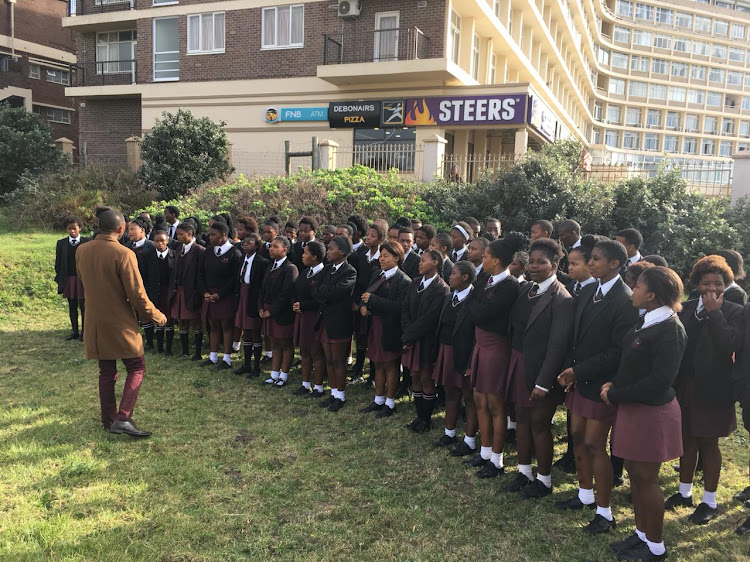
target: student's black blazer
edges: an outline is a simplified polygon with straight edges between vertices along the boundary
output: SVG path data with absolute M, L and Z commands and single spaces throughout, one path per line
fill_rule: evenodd
M 411 283 L 404 302 L 401 317 L 402 334 L 401 339 L 403 344 L 420 342 L 420 357 L 423 363 L 429 363 L 433 355 L 433 351 L 438 345 L 435 327 L 441 315 L 443 302 L 449 291 L 447 284 L 438 276 L 420 295 L 418 289 L 423 277 L 420 276 Z
M 264 278 L 270 263 L 271 262 L 256 252 L 251 268 L 248 297 L 246 303 L 246 307 L 245 314 L 250 317 L 257 318 L 260 307 L 260 296 Z M 244 262 L 244 257 L 240 264 L 240 269 L 238 274 L 237 291 L 237 302 L 239 302 L 239 291 L 242 285 L 241 272 Z
M 182 244 L 179 250 L 175 254 L 175 266 L 171 271 L 169 300 L 170 306 L 177 291 L 177 280 L 179 274 L 181 277 L 181 284 L 183 291 L 186 306 L 192 311 L 197 311 L 201 309 L 203 301 L 203 297 L 198 285 L 198 281 L 199 271 L 202 267 L 202 261 L 205 248 L 195 241 L 192 245 L 189 251 L 183 256 L 180 255 L 182 251 Z
M 471 290 L 460 306 L 457 314 L 453 332 L 453 351 L 454 367 L 456 372 L 464 373 L 468 370 L 473 352 L 475 341 L 475 327 L 468 312 L 469 305 L 476 294 L 476 290 Z M 452 295 L 450 292 L 443 300 L 440 315 L 435 334 L 436 341 L 438 341 L 440 328 L 444 314 L 448 307 L 452 306 Z M 439 351 L 439 345 L 436 345 L 433 351 L 433 362 L 436 362 Z
M 744 309 L 743 321 L 744 323 L 744 333 L 741 342 L 741 348 L 736 355 L 733 375 L 733 391 L 735 399 L 739 401 L 743 411 L 743 417 L 747 429 L 750 421 L 750 304 L 745 304 Z
M 312 287 L 311 293 L 319 307 L 319 321 L 324 323 L 326 334 L 330 339 L 343 339 L 351 337 L 353 333 L 352 297 L 354 292 L 357 279 L 357 272 L 350 263 L 344 261 L 337 271 L 333 273 L 333 264 L 326 265 L 320 274 L 322 278 L 318 284 Z
M 152 302 L 156 302 L 156 296 L 153 292 L 153 278 L 158 275 L 156 268 L 156 248 L 154 243 L 147 238 L 140 249 L 135 248 L 135 242 L 129 241 L 126 246 L 136 253 L 138 267 L 147 295 Z
M 216 256 L 214 247 L 208 247 L 202 256 L 198 279 L 199 291 L 204 294 L 213 288 L 217 289 L 217 293 L 220 298 L 233 297 L 237 291 L 238 277 L 243 257 L 235 246 L 221 256 Z
M 58 240 L 56 244 L 55 273 L 55 281 L 58 287 L 58 294 L 63 294 L 67 277 L 77 275 L 75 268 L 69 272 L 69 263 L 70 253 L 74 256 L 77 249 L 82 244 L 91 240 L 91 238 L 81 236 L 81 240 L 75 247 L 71 246 L 68 237 Z M 74 257 L 72 262 L 75 263 Z
M 520 292 L 520 286 L 518 281 L 513 275 L 509 275 L 505 279 L 488 288 L 486 281 L 484 286 L 475 286 L 476 295 L 469 304 L 469 313 L 475 326 L 485 330 L 507 336 L 509 331 L 511 310 Z
M 298 271 L 302 271 L 305 267 L 302 261 L 302 256 L 304 251 L 303 242 L 297 240 L 292 246 L 290 255 L 293 264 L 297 267 Z
M 724 293 L 724 300 L 744 306 L 748 301 L 748 295 L 739 285 L 726 290 Z M 698 299 L 700 296 L 699 290 L 695 289 L 689 294 L 688 300 Z
M 157 303 L 161 301 L 161 296 L 163 291 L 169 292 L 169 285 L 165 286 L 161 286 L 161 276 L 159 270 L 159 263 L 160 261 L 157 253 L 154 253 L 151 258 L 154 262 L 153 266 L 155 273 L 151 279 L 149 280 L 150 288 L 147 288 L 147 293 L 153 294 L 157 300 L 153 301 L 153 302 Z M 175 268 L 176 258 L 176 252 L 168 247 L 166 259 L 168 264 L 171 279 Z
M 614 285 L 598 304 L 593 304 L 593 298 L 599 287 L 599 283 L 592 283 L 583 288 L 576 301 L 576 315 L 572 348 L 567 364 L 572 366 L 577 380 L 577 387 L 583 396 L 592 400 L 601 402 L 600 393 L 602 384 L 613 380 L 619 366 L 624 335 L 638 322 L 638 310 L 632 306 L 631 291 L 619 277 Z
M 675 385 L 677 390 L 684 381 L 693 378 L 693 394 L 697 403 L 707 409 L 720 409 L 734 405 L 733 384 L 734 354 L 742 348 L 745 323 L 743 306 L 725 300 L 720 309 L 710 312 L 697 340 L 687 342 L 691 347 L 692 362 L 687 355 L 683 358 Z M 692 315 L 696 314 L 698 299 L 685 302 L 679 316 L 685 326 Z
M 257 252 L 259 255 L 270 261 L 271 261 L 269 249 L 266 245 L 266 241 L 261 241 L 261 243 L 260 247 Z
M 298 276 L 298 269 L 288 258 L 278 269 L 272 270 L 273 263 L 269 264 L 262 284 L 260 305 L 269 304 L 270 308 L 271 318 L 280 325 L 291 325 L 294 321 L 293 300 L 296 280 Z
M 483 288 L 486 284 L 490 276 L 482 269 L 476 277 L 473 285 L 478 288 Z
M 361 296 L 366 290 L 370 283 L 371 279 L 375 273 L 379 274 L 381 270 L 379 260 L 375 259 L 370 262 L 367 261 L 367 248 L 361 255 L 357 272 L 357 278 L 354 295 L 355 301 L 358 303 Z
M 419 275 L 419 269 L 420 257 L 413 251 L 411 251 L 399 268 L 407 274 L 411 280 L 415 280 Z
M 384 350 L 394 352 L 402 350 L 401 334 L 402 336 L 401 317 L 403 303 L 408 292 L 411 281 L 407 275 L 399 269 L 391 279 L 390 289 L 386 290 L 382 285 L 372 292 L 368 303 L 360 302 L 360 306 L 366 306 L 373 314 L 381 317 L 382 325 L 382 343 Z M 379 280 L 380 272 L 378 271 L 371 276 L 368 288 Z
M 453 268 L 454 264 L 449 257 L 446 257 L 443 262 L 442 279 L 447 283 L 449 282 L 449 278 Z
M 561 283 L 556 279 L 543 294 L 537 297 L 539 300 L 534 307 L 528 320 L 523 335 L 523 352 L 526 383 L 530 393 L 536 384 L 550 391 L 555 386 L 557 377 L 562 370 L 572 340 L 575 318 L 575 301 Z M 532 284 L 528 283 L 522 290 L 517 302 L 528 297 Z M 514 337 L 511 323 L 511 337 Z

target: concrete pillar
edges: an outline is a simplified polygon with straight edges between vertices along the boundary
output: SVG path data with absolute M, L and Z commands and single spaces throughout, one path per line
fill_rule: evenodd
M 487 148 L 488 152 L 492 155 L 498 155 L 503 153 L 502 144 L 502 136 L 496 134 L 488 138 Z
M 56 149 L 60 152 L 68 156 L 72 161 L 73 157 L 74 145 L 73 141 L 64 137 L 55 140 L 54 143 Z
M 456 129 L 454 136 L 454 155 L 458 158 L 459 168 L 459 173 L 462 178 L 467 178 L 467 163 L 468 155 L 469 133 L 468 129 L 462 128 L 464 129 Z
M 469 74 L 471 73 L 471 64 L 473 45 L 473 39 L 475 27 L 474 18 L 469 18 L 463 17 L 462 21 L 459 52 L 459 65 L 463 70 Z
M 423 161 L 421 175 L 423 181 L 428 182 L 443 176 L 442 168 L 445 155 L 445 149 L 447 144 L 447 140 L 438 134 L 433 134 L 423 140 Z
M 526 153 L 528 146 L 528 131 L 525 127 L 517 130 L 515 136 L 514 155 L 516 159 L 523 157 Z
M 125 140 L 126 145 L 127 165 L 128 169 L 135 172 L 142 166 L 141 153 L 141 138 L 134 136 Z
M 473 173 L 472 177 L 476 180 L 486 167 L 485 157 L 488 151 L 487 144 L 487 129 L 476 129 L 474 132 L 474 151 L 475 157 Z
M 733 173 L 731 189 L 731 204 L 735 204 L 738 200 L 747 195 L 750 195 L 750 170 L 750 151 L 741 151 L 733 155 Z
M 333 140 L 325 139 L 319 143 L 320 159 L 320 167 L 324 170 L 337 170 L 337 150 L 340 145 Z
M 229 140 L 227 140 L 227 161 L 230 166 L 232 166 L 233 162 L 233 143 Z

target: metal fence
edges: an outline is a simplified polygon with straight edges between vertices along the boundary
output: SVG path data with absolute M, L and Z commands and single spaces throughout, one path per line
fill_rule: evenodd
M 285 172 L 285 156 L 284 152 L 252 152 L 232 150 L 232 164 L 235 169 L 235 175 L 241 174 L 247 177 L 275 175 L 283 175 Z M 307 165 L 300 159 L 294 159 L 291 164 L 292 171 L 297 171 L 299 167 L 310 168 L 310 160 L 308 157 Z
M 400 60 L 415 60 L 427 58 L 431 55 L 429 38 L 417 27 L 407 28 L 390 28 L 354 33 L 336 33 L 324 35 L 324 46 L 323 65 L 354 63 L 395 61 Z
M 660 169 L 678 169 L 685 180 L 689 189 L 711 197 L 722 196 L 729 196 L 731 192 L 733 169 L 733 163 L 709 162 L 698 164 L 685 164 L 658 162 L 645 162 L 643 163 L 631 163 L 619 165 L 592 165 L 590 170 L 585 172 L 586 177 L 606 183 L 612 183 L 631 178 L 641 178 L 646 179 L 655 177 Z
M 356 165 L 361 165 L 369 167 L 379 172 L 387 172 L 393 169 L 397 170 L 400 175 L 407 177 L 421 177 L 423 162 L 423 147 L 410 143 L 386 143 L 382 144 L 370 144 L 336 148 L 336 167 L 341 168 Z
M 451 154 L 444 157 L 442 169 L 444 178 L 449 181 L 473 183 L 483 174 L 489 174 L 492 178 L 496 177 L 499 172 L 508 170 L 515 164 L 520 162 L 523 157 L 511 154 Z

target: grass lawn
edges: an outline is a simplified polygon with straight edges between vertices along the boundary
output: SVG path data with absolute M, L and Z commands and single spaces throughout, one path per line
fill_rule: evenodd
M 68 333 L 67 307 L 53 288 L 54 241 L 61 236 L 45 233 L 12 234 L 0 225 L 0 339 L 4 351 L 0 369 L 0 560 L 92 560 L 216 561 L 281 559 L 298 560 L 403 560 L 598 561 L 615 560 L 607 545 L 633 531 L 633 515 L 626 498 L 627 484 L 613 495 L 613 510 L 619 526 L 616 534 L 587 540 L 580 529 L 591 514 L 557 512 L 552 505 L 556 495 L 535 503 L 498 492 L 508 476 L 486 481 L 478 479 L 458 461 L 431 447 L 440 430 L 419 438 L 402 427 L 413 418 L 411 404 L 401 402 L 397 416 L 381 421 L 357 412 L 371 400 L 371 392 L 358 385 L 347 392 L 347 407 L 336 415 L 321 410 L 316 403 L 291 396 L 294 384 L 282 389 L 263 388 L 262 383 L 199 367 L 189 361 L 148 355 L 146 375 L 134 420 L 155 435 L 140 441 L 103 432 L 99 420 L 96 363 L 84 360 L 82 343 L 62 341 Z M 731 532 L 750 512 L 732 500 L 732 496 L 747 485 L 748 434 L 742 429 L 723 441 L 724 470 L 718 496 L 723 511 L 716 521 L 701 529 L 686 524 L 687 509 L 667 516 L 666 539 L 673 560 L 737 561 L 748 560 L 750 541 Z M 566 496 L 576 489 L 574 477 L 554 472 L 557 492 Z M 663 487 L 671 494 L 677 487 L 677 476 L 668 463 L 662 470 Z M 506 449 L 506 464 L 514 471 L 517 460 L 513 449 Z M 556 434 L 564 434 L 564 414 L 558 412 Z

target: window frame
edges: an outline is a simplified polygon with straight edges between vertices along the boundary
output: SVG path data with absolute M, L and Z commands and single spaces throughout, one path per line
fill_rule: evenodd
M 270 50 L 299 49 L 304 48 L 305 30 L 305 4 L 287 4 L 289 5 L 271 6 L 263 7 L 261 11 L 261 51 Z M 277 41 L 278 33 L 278 9 L 288 9 L 290 13 L 289 22 L 289 33 L 290 43 L 287 45 L 279 45 Z M 302 8 L 302 43 L 291 43 L 293 23 L 292 13 L 294 8 Z M 266 34 L 265 17 L 266 11 L 274 10 L 274 44 L 266 44 Z
M 224 54 L 226 51 L 226 12 L 222 11 L 206 12 L 187 15 L 187 30 L 186 55 L 197 55 Z M 201 48 L 203 41 L 203 18 L 209 16 L 212 18 L 212 42 L 214 42 L 216 37 L 216 15 L 222 15 L 222 38 L 223 46 L 220 48 L 216 48 L 205 50 Z M 191 25 L 190 20 L 198 17 L 197 29 L 199 34 L 198 38 L 199 50 L 190 50 L 191 38 Z
M 40 80 L 41 78 L 41 65 L 34 63 L 29 63 L 29 67 L 28 76 L 31 79 Z M 36 69 L 36 75 L 32 75 L 32 69 Z

